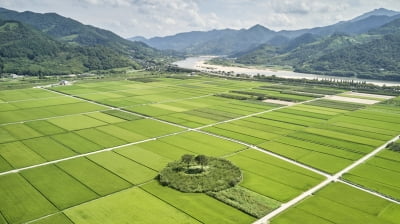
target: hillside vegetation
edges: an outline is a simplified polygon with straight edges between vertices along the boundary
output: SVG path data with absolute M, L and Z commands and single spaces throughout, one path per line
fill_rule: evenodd
M 3 73 L 11 73 L 33 75 L 46 75 L 59 74 L 80 73 L 92 70 L 99 70 L 130 66 L 137 68 L 141 66 L 127 57 L 109 48 L 102 46 L 94 46 L 88 47 L 76 46 L 56 41 L 40 32 L 29 27 L 17 21 L 0 21 L 0 58 L 1 62 L 0 71 Z
M 311 34 L 305 34 L 291 40 L 285 44 L 278 46 L 274 46 L 267 43 L 250 50 L 234 54 L 229 56 L 230 60 L 216 59 L 212 60 L 212 63 L 221 64 L 228 64 L 232 62 L 239 64 L 249 65 L 280 66 L 291 66 L 295 72 L 312 73 L 326 75 L 367 78 L 365 79 L 400 80 L 400 66 L 398 63 L 400 59 L 400 18 L 378 28 L 370 30 L 368 33 L 357 35 L 352 35 L 341 33 L 336 33 L 326 37 L 322 37 Z
M 0 72 L 33 75 L 48 75 L 59 74 L 80 73 L 92 70 L 100 70 L 123 67 L 144 68 L 167 63 L 176 57 L 170 52 L 163 52 L 150 47 L 141 42 L 133 42 L 125 39 L 109 31 L 86 25 L 72 19 L 64 17 L 54 13 L 50 13 L 18 12 L 2 8 L 0 8 L 0 18 L 1 22 L 0 33 L 0 45 L 1 51 L 0 56 Z

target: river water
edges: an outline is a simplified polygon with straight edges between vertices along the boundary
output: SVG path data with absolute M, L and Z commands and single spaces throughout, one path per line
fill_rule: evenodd
M 400 85 L 400 82 L 373 80 L 353 78 L 344 77 L 328 76 L 311 74 L 301 73 L 297 73 L 292 71 L 276 70 L 266 68 L 264 69 L 254 68 L 238 67 L 217 65 L 205 64 L 206 61 L 211 59 L 216 56 L 201 56 L 197 57 L 189 57 L 184 60 L 173 63 L 179 67 L 209 72 L 232 72 L 235 74 L 246 74 L 252 76 L 259 74 L 260 75 L 270 76 L 274 75 L 278 77 L 287 78 L 304 79 L 323 79 L 344 80 L 365 81 L 365 82 L 381 86 L 384 85 L 389 86 L 393 86 Z

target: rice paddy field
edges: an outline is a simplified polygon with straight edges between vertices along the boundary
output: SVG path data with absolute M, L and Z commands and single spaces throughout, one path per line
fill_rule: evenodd
M 323 223 L 366 223 L 393 224 L 400 223 L 400 178 L 399 174 L 400 152 L 387 149 L 376 151 L 400 134 L 400 108 L 395 105 L 399 98 L 348 92 L 338 89 L 231 80 L 203 77 L 170 76 L 172 77 L 116 81 L 78 82 L 71 86 L 56 87 L 49 89 L 36 88 L 0 91 L 0 224 L 32 223 L 36 224 L 57 223 L 253 223 L 263 216 L 288 203 L 332 177 L 366 156 L 370 158 L 317 190 L 270 220 L 272 224 Z M 243 179 L 236 188 L 262 201 L 264 212 L 257 216 L 227 192 L 225 198 L 203 193 L 185 193 L 160 185 L 156 178 L 158 174 L 168 163 L 180 159 L 183 154 L 203 155 L 226 158 L 242 170 Z M 276 104 L 264 102 L 259 98 L 275 100 Z

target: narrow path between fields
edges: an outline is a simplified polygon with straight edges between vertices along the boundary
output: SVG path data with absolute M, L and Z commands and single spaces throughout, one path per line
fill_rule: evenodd
M 295 165 L 314 172 L 326 177 L 327 179 L 288 202 L 283 204 L 277 209 L 253 223 L 260 224 L 268 223 L 269 220 L 297 203 L 306 198 L 333 181 L 341 181 L 340 177 L 345 173 L 364 162 L 385 148 L 389 142 L 398 140 L 399 136 L 395 137 L 376 149 L 334 175 L 330 175 L 324 172 L 272 152 L 270 152 L 253 145 L 234 139 L 203 131 L 201 129 L 212 126 L 251 117 L 281 109 L 317 100 L 320 98 L 318 98 L 293 104 L 293 105 L 284 106 L 263 111 L 215 123 L 196 128 L 191 128 L 177 124 L 152 117 L 125 110 L 120 108 L 102 104 L 91 100 L 84 99 L 79 97 L 48 89 L 44 89 L 44 90 L 85 101 L 94 104 L 102 106 L 115 110 L 119 110 L 144 118 L 149 119 L 171 125 L 185 129 L 185 131 L 178 132 L 154 138 L 151 138 L 136 142 L 105 149 L 98 151 L 57 160 L 9 171 L 0 174 L 3 175 L 10 173 L 15 173 L 24 170 L 46 165 L 81 157 L 115 149 L 144 142 L 155 140 L 159 138 L 170 136 L 189 131 L 193 131 L 209 135 L 241 144 L 269 155 L 280 159 Z M 399 202 L 373 191 L 345 182 L 347 184 L 351 186 L 398 204 L 400 204 Z

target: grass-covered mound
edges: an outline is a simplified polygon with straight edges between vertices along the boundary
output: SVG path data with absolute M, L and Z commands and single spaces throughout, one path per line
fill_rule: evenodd
M 169 163 L 159 174 L 159 180 L 162 185 L 168 186 L 183 192 L 199 192 L 220 191 L 234 186 L 242 180 L 242 173 L 240 169 L 227 160 L 219 158 L 205 156 L 203 155 L 183 155 L 181 160 Z

